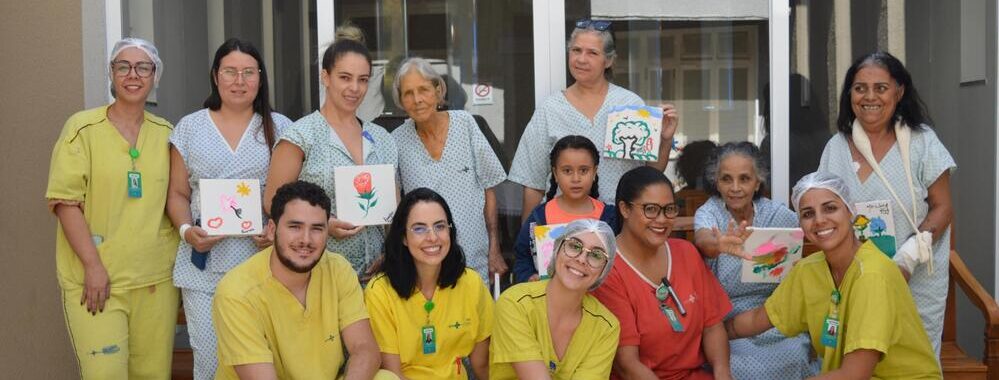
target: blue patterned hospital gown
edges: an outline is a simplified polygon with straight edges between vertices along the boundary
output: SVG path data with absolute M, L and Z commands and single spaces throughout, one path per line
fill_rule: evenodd
M 810 359 L 811 346 L 808 334 L 802 334 L 795 337 L 786 337 L 772 327 L 771 329 L 758 336 L 730 341 L 730 363 L 734 379 L 802 379 L 817 374 L 820 368 L 817 362 Z M 709 267 L 718 279 L 733 304 L 733 309 L 725 319 L 732 318 L 737 314 L 763 305 L 766 300 L 776 288 L 778 284 L 752 283 L 742 283 L 741 278 L 742 259 L 726 254 L 722 254 L 714 259 L 704 259 Z M 753 227 L 798 227 L 798 220 L 795 213 L 782 204 L 761 197 L 753 202 L 754 210 Z M 732 216 L 726 208 L 724 201 L 719 196 L 713 196 L 695 212 L 695 230 L 717 227 L 721 231 L 727 231 L 728 223 Z
M 331 199 L 333 214 L 337 213 L 333 167 L 355 165 L 345 146 L 321 113 L 316 111 L 296 121 L 296 122 L 285 130 L 281 138 L 299 147 L 304 152 L 304 160 L 299 179 L 316 184 L 323 188 Z M 327 250 L 340 254 L 348 260 L 359 275 L 363 274 L 373 261 L 381 256 L 384 238 L 384 226 L 365 226 L 357 235 L 341 240 L 336 239 L 331 236 L 327 238 Z M 369 122 L 362 122 L 364 165 L 390 164 L 398 169 L 398 153 L 394 140 L 388 132 L 379 125 Z
M 548 97 L 537 109 L 528 124 L 522 136 L 510 170 L 509 179 L 526 187 L 547 192 L 551 167 L 549 160 L 549 154 L 556 141 L 567 135 L 582 135 L 591 140 L 600 151 L 604 145 L 607 118 L 611 107 L 623 105 L 644 105 L 642 99 L 634 93 L 610 83 L 603 103 L 592 121 L 582 114 L 570 104 L 563 91 L 558 92 Z M 619 179 L 626 172 L 636 167 L 646 165 L 641 161 L 602 158 L 598 168 L 599 182 L 599 198 L 606 203 L 613 204 Z
M 409 119 L 391 133 L 399 150 L 399 167 L 404 191 L 425 187 L 434 190 L 444 198 L 451 210 L 458 233 L 458 242 L 464 250 L 468 266 L 474 269 L 488 284 L 488 258 L 489 238 L 484 216 L 485 190 L 492 188 L 505 180 L 506 174 L 498 158 L 479 128 L 472 115 L 465 111 L 449 111 L 449 126 L 443 152 L 439 162 L 431 157 L 417 133 L 414 121 Z
M 262 195 L 270 160 L 270 154 L 262 132 L 260 116 L 255 114 L 238 145 L 236 151 L 232 150 L 211 119 L 207 108 L 185 116 L 178 123 L 170 138 L 171 143 L 182 157 L 189 174 L 188 179 L 191 190 L 191 214 L 194 219 L 200 218 L 200 179 L 234 178 L 259 179 L 261 188 L 257 192 L 258 196 Z M 191 246 L 183 241 L 179 244 L 174 271 L 174 282 L 177 287 L 213 293 L 217 283 L 226 272 L 244 261 L 258 250 L 250 237 L 231 237 L 222 240 L 212 248 L 207 260 L 205 270 L 197 269 L 191 262 Z M 275 135 L 279 133 L 292 122 L 283 115 L 271 113 L 275 124 Z
M 896 240 L 896 248 L 900 247 L 915 231 L 878 175 L 873 173 L 863 182 L 858 178 L 846 134 L 838 133 L 829 140 L 822 154 L 819 170 L 833 173 L 841 177 L 849 188 L 853 203 L 886 200 L 891 204 Z M 930 274 L 926 264 L 917 267 L 911 277 L 909 287 L 926 331 L 935 352 L 939 355 L 948 283 L 950 232 L 949 228 L 932 244 L 934 273 Z M 910 160 L 917 207 L 915 218 L 917 225 L 924 220 L 928 212 L 927 196 L 929 187 L 946 171 L 956 169 L 955 161 L 933 131 L 926 125 L 921 131 L 912 130 L 910 145 Z M 879 164 L 895 191 L 907 208 L 911 208 L 911 198 L 900 152 L 896 141 Z
M 270 160 L 270 154 L 262 129 L 262 118 L 255 114 L 234 151 L 230 147 L 210 117 L 208 109 L 202 109 L 186 116 L 178 122 L 169 140 L 182 157 L 188 173 L 188 181 L 191 189 L 190 200 L 191 215 L 195 220 L 200 218 L 200 179 L 233 178 L 256 179 L 260 180 L 260 188 L 256 190 L 256 196 L 262 196 Z M 187 328 L 194 357 L 194 379 L 209 379 L 214 377 L 217 362 L 216 341 L 211 316 L 211 306 L 216 286 L 226 272 L 243 262 L 259 250 L 250 237 L 228 237 L 218 242 L 209 252 L 204 271 L 195 267 L 191 260 L 192 246 L 181 240 L 178 248 L 173 275 L 174 284 L 182 291 L 183 305 L 187 320 Z M 293 122 L 283 115 L 272 113 L 276 135 Z

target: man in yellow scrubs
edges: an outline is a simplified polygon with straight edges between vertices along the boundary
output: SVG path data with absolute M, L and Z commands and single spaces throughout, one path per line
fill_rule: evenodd
M 341 255 L 324 251 L 331 207 L 329 198 L 321 187 L 307 182 L 297 181 L 282 186 L 273 198 L 267 233 L 274 237 L 274 246 L 258 253 L 225 275 L 218 286 L 213 306 L 213 316 L 219 347 L 219 365 L 216 375 L 218 379 L 252 378 L 257 379 L 331 379 L 339 376 L 349 379 L 393 379 L 394 375 L 380 370 L 380 353 L 371 331 L 360 285 L 352 267 Z M 345 360 L 344 347 L 351 358 L 340 374 Z

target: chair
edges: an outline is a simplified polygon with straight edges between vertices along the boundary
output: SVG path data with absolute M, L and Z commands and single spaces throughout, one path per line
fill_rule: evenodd
M 952 248 L 950 255 L 949 282 L 940 355 L 944 378 L 950 380 L 977 379 L 999 379 L 999 306 L 994 299 L 979 283 L 962 260 L 957 251 Z M 983 331 L 985 340 L 983 360 L 977 360 L 970 357 L 956 343 L 956 320 L 957 314 L 955 290 L 955 284 L 961 289 L 975 307 L 982 315 L 985 322 Z

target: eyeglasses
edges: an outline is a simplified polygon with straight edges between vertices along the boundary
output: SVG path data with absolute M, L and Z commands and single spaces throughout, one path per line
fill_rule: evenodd
M 576 21 L 576 28 L 581 29 L 586 29 L 591 27 L 595 30 L 600 31 L 605 31 L 609 29 L 611 25 L 611 21 L 603 20 L 580 19 Z
M 662 205 L 651 203 L 647 203 L 641 205 L 644 216 L 649 219 L 656 219 L 660 213 L 670 220 L 679 215 L 679 207 L 674 203 Z M 629 202 L 630 205 L 636 205 L 633 203 Z
M 410 227 L 409 226 L 409 231 L 418 236 L 427 236 L 432 230 L 436 237 L 445 233 L 449 233 L 450 224 L 441 222 L 429 226 L 422 224 L 416 224 Z
M 111 62 L 111 69 L 115 76 L 120 77 L 126 77 L 134 68 L 136 75 L 142 78 L 149 78 L 155 71 L 156 65 L 151 62 L 140 62 L 133 64 L 128 61 L 120 60 Z
M 256 82 L 259 78 L 260 69 L 251 68 L 247 68 L 240 70 L 233 68 L 222 68 L 219 72 L 220 76 L 224 82 L 229 83 L 235 82 L 237 78 L 241 76 L 245 82 Z
M 604 267 L 609 259 L 609 256 L 603 248 L 598 247 L 587 249 L 579 239 L 573 238 L 569 238 L 562 241 L 562 246 L 567 257 L 572 258 L 578 258 L 582 253 L 586 253 L 585 262 L 591 267 L 595 269 L 600 269 Z

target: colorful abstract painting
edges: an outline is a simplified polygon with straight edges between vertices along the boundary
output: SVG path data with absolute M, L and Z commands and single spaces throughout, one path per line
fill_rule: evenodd
M 243 235 L 255 235 L 263 233 L 262 202 L 262 192 L 258 179 L 199 179 L 201 227 L 210 235 L 238 236 Z
M 779 283 L 791 268 L 794 263 L 801 259 L 804 233 L 800 228 L 751 228 L 751 234 L 744 243 L 744 251 L 752 256 L 752 260 L 743 260 L 741 278 L 743 283 Z
M 603 156 L 611 158 L 646 161 L 657 161 L 659 157 L 659 150 L 661 142 L 662 118 L 662 110 L 656 107 L 642 106 L 616 106 L 611 109 L 608 116 L 603 151 Z
M 351 223 L 355 225 L 380 225 L 389 224 L 395 212 L 396 204 L 395 168 L 391 165 L 357 165 L 355 166 L 342 166 L 334 168 L 334 182 L 336 207 L 335 212 L 337 218 Z
M 892 211 L 891 202 L 887 200 L 873 201 L 856 203 L 855 206 L 857 215 L 853 225 L 856 236 L 862 241 L 871 241 L 883 252 L 890 258 L 894 256 L 896 251 L 896 244 L 894 222 Z
M 554 256 L 555 250 L 555 240 L 563 234 L 565 230 L 566 224 L 536 225 L 532 223 L 533 241 L 533 248 L 535 255 L 535 264 L 539 274 L 542 279 L 548 278 L 548 272 L 549 265 Z

